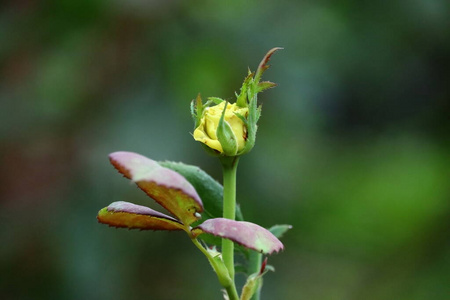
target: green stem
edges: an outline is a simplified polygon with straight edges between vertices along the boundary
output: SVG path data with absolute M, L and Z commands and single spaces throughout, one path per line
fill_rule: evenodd
M 230 277 L 226 268 L 220 258 L 215 258 L 200 244 L 196 238 L 191 238 L 191 240 L 194 244 L 208 259 L 211 265 L 215 271 L 218 277 L 220 283 L 226 290 L 230 300 L 239 300 L 239 298 L 234 281 Z
M 260 271 L 262 262 L 262 254 L 258 252 L 254 251 L 251 251 L 249 259 L 249 263 L 248 268 L 249 274 L 252 274 L 257 273 Z M 262 279 L 263 278 L 259 279 L 257 285 L 258 285 L 254 294 L 251 299 L 252 300 L 259 300 L 260 298 L 260 287 Z
M 224 190 L 223 195 L 223 217 L 228 219 L 235 220 L 236 200 L 236 176 L 239 157 L 222 157 L 221 161 L 223 169 L 223 186 Z M 233 282 L 235 273 L 234 266 L 234 245 L 232 241 L 227 239 L 222 239 L 222 252 L 223 260 Z

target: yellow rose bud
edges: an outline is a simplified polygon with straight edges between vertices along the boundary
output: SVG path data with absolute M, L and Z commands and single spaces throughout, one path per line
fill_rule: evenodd
M 222 153 L 224 152 L 222 145 L 217 136 L 217 129 L 219 125 L 219 122 L 224 111 L 226 102 L 224 101 L 219 104 L 214 106 L 205 108 L 199 125 L 195 130 L 193 134 L 195 140 L 203 143 L 209 147 Z M 245 117 L 248 115 L 248 107 L 240 107 L 235 104 L 237 103 L 232 104 L 228 103 L 225 110 L 224 120 L 231 128 L 236 138 L 237 146 L 237 152 L 241 151 L 244 148 L 247 136 L 247 128 L 243 122 L 235 113 L 239 114 Z

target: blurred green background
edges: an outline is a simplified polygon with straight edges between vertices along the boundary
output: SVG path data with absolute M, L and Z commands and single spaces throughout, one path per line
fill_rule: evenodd
M 197 251 L 183 233 L 126 231 L 97 224 L 96 211 L 114 201 L 124 200 L 156 207 L 144 194 L 120 176 L 108 163 L 107 154 L 119 150 L 135 151 L 157 160 L 173 160 L 198 165 L 220 181 L 220 163 L 205 154 L 201 146 L 192 139 L 193 126 L 188 105 L 197 94 L 233 99 L 249 67 L 254 71 L 264 54 L 275 45 L 286 48 L 274 55 L 264 78 L 280 85 L 259 96 L 264 108 L 255 149 L 241 160 L 238 176 L 238 200 L 247 219 L 267 227 L 282 222 L 295 226 L 283 239 L 285 252 L 269 257 L 277 272 L 267 274 L 262 299 L 449 299 L 450 291 L 450 87 L 450 2 L 445 0 L 343 1 L 187 1 L 25 0 L 0 3 L 0 242 L 0 299 L 221 299 L 220 287 L 205 258 Z

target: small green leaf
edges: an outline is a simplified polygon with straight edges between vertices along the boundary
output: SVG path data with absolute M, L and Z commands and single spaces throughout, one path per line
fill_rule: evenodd
M 280 225 L 275 225 L 270 228 L 269 227 L 269 231 L 273 234 L 278 238 L 281 238 L 288 230 L 292 229 L 292 225 L 282 224 Z
M 121 201 L 117 202 L 114 202 L 99 211 L 97 218 L 99 222 L 113 227 L 146 230 L 185 230 L 185 226 L 179 221 L 171 217 L 144 206 L 137 205 L 126 202 Z
M 116 169 L 126 177 L 132 180 L 148 195 L 174 215 L 186 225 L 189 225 L 198 220 L 203 209 L 203 205 L 201 200 L 193 186 L 181 175 L 169 169 L 160 166 L 157 162 L 138 154 L 130 152 L 116 152 L 109 155 L 112 164 Z
M 266 254 L 270 254 L 274 252 L 278 252 L 284 248 L 283 244 L 268 230 L 260 226 L 253 223 L 242 221 L 236 221 L 223 218 L 216 218 L 207 220 L 192 230 L 194 236 L 204 233 L 208 233 L 223 238 L 229 239 L 247 248 Z

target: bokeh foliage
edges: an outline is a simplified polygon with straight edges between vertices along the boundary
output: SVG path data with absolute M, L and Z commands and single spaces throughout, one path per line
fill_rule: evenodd
M 96 224 L 97 209 L 119 199 L 150 206 L 150 201 L 132 186 L 127 186 L 108 163 L 107 153 L 120 150 L 136 151 L 156 160 L 177 160 L 197 165 L 220 180 L 220 166 L 191 138 L 193 127 L 188 104 L 198 94 L 232 99 L 250 67 L 254 70 L 263 54 L 276 45 L 286 48 L 273 58 L 264 78 L 280 85 L 262 94 L 263 110 L 255 149 L 241 160 L 238 176 L 238 200 L 246 219 L 267 227 L 277 223 L 289 223 L 295 227 L 282 238 L 287 250 L 270 258 L 277 271 L 266 276 L 263 299 L 446 299 L 449 294 L 450 216 L 449 156 L 450 4 L 446 0 L 346 1 L 64 1 L 5 1 L 0 6 L 0 159 L 3 168 L 0 177 L 0 294 L 2 299 L 219 299 L 218 286 L 207 262 L 181 233 L 151 233 L 114 230 Z

